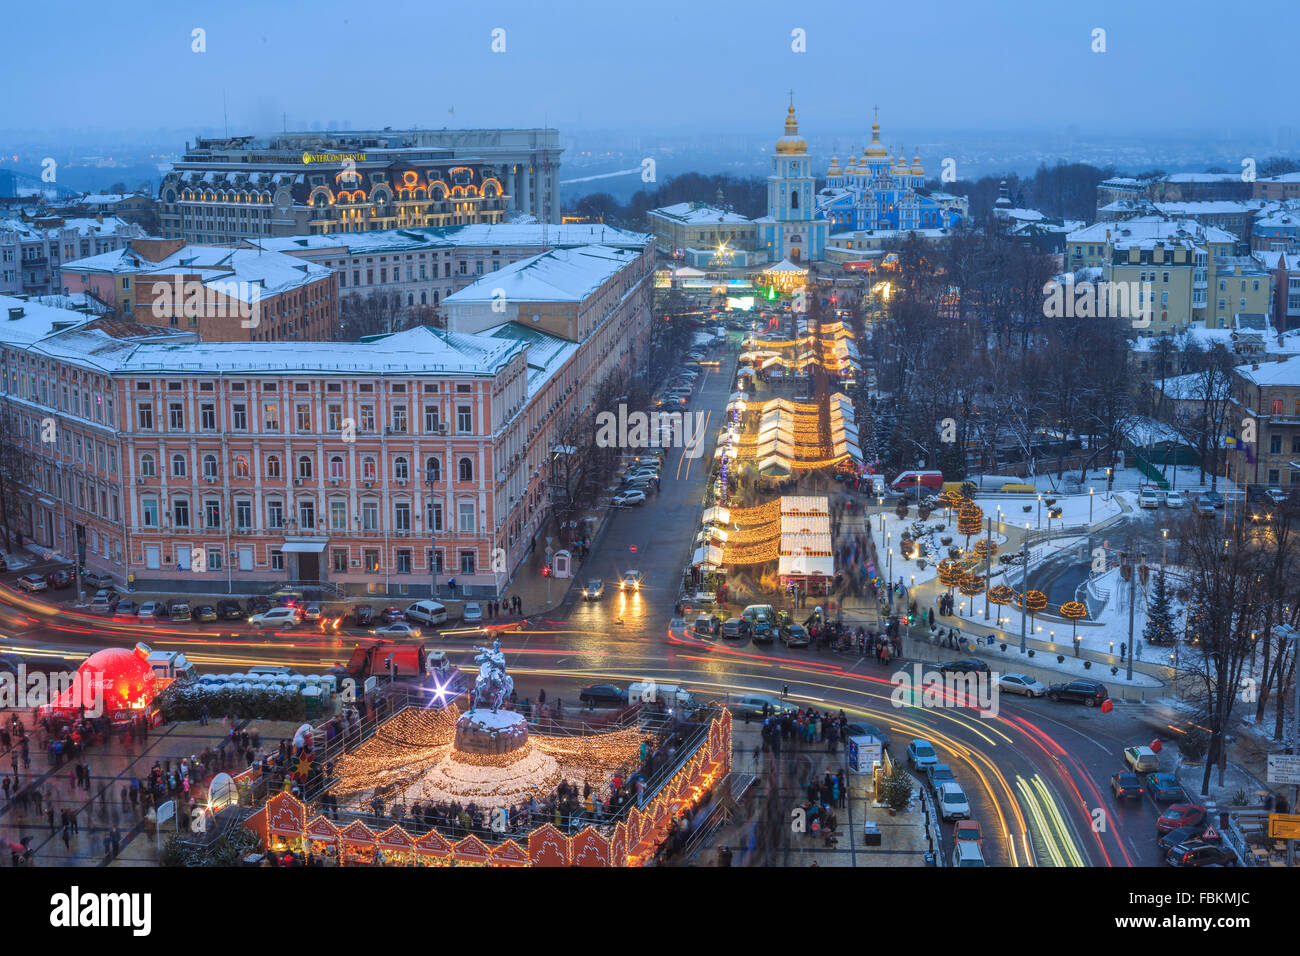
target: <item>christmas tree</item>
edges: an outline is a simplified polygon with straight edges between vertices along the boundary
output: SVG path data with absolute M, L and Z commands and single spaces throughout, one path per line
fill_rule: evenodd
M 1175 639 L 1175 630 L 1172 609 L 1172 601 L 1168 590 L 1165 572 L 1163 568 L 1157 573 L 1153 594 L 1149 603 L 1147 622 L 1143 632 L 1144 639 L 1149 645 L 1162 646 L 1174 645 Z

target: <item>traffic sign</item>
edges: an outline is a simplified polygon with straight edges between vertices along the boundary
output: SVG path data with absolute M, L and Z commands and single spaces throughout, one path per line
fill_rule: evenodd
M 634 544 L 629 546 L 629 548 L 630 552 L 635 553 L 637 550 L 637 546 Z
M 1300 839 L 1300 815 L 1292 814 L 1269 814 L 1269 823 L 1268 834 L 1270 839 Z
M 1300 755 L 1270 754 L 1267 757 L 1267 782 L 1273 784 L 1281 784 L 1300 785 Z

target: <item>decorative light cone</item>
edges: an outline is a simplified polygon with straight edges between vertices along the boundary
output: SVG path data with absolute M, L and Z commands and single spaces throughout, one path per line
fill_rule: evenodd
M 972 597 L 980 593 L 984 588 L 984 582 L 982 576 L 972 573 L 967 573 L 962 575 L 958 583 L 958 588 L 963 595 Z
M 1062 616 L 1072 620 L 1072 642 L 1077 639 L 1077 620 L 1088 617 L 1086 605 L 1081 602 L 1072 601 L 1063 603 L 1060 607 L 1060 612 Z

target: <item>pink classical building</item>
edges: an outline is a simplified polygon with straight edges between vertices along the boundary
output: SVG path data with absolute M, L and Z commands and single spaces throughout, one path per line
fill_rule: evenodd
M 414 329 L 357 343 L 221 343 L 196 341 L 194 335 L 0 298 L 0 392 L 6 431 L 23 453 L 10 480 L 17 490 L 10 520 L 34 544 L 71 558 L 82 543 L 85 563 L 139 589 L 199 593 L 257 593 L 277 584 L 316 584 L 348 594 L 428 595 L 436 577 L 439 594 L 499 595 L 548 519 L 547 472 L 564 423 L 615 367 L 630 368 L 649 332 L 650 251 L 632 252 L 591 247 L 578 265 L 541 263 L 540 270 L 569 281 L 570 312 L 579 323 L 560 335 L 510 318 L 472 331 Z

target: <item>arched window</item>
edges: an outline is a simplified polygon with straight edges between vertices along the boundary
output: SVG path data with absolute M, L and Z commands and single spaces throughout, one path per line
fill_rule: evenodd
M 793 210 L 799 210 L 799 195 L 798 191 L 792 191 L 790 197 L 790 208 Z
M 297 465 L 297 477 L 301 479 L 310 479 L 312 476 L 312 460 L 308 455 L 303 455 L 298 458 Z
M 337 455 L 330 458 L 330 479 L 341 479 L 345 477 L 345 469 L 343 457 Z
M 362 473 L 363 480 L 368 480 L 372 481 L 376 479 L 376 460 L 372 457 L 368 456 L 362 459 Z
M 236 478 L 249 478 L 250 474 L 250 468 L 248 456 L 239 455 L 234 458 L 234 469 Z
M 468 482 L 473 481 L 473 464 L 470 458 L 464 457 L 458 461 L 459 480 L 462 482 Z
M 408 461 L 404 456 L 400 456 L 394 459 L 394 469 L 393 478 L 403 480 L 409 479 L 409 468 Z
M 141 475 L 148 477 L 156 477 L 156 471 L 155 458 L 150 454 L 144 454 L 141 459 Z
M 429 457 L 426 461 L 426 480 L 436 482 L 441 481 L 441 466 L 440 459 L 436 457 Z
M 217 459 L 215 455 L 208 454 L 203 457 L 203 474 L 205 478 L 217 479 L 218 475 Z
M 185 455 L 177 454 L 172 456 L 172 477 L 185 477 L 187 471 Z
M 266 464 L 266 478 L 277 479 L 281 477 L 281 464 L 278 456 L 272 455 L 267 457 Z

